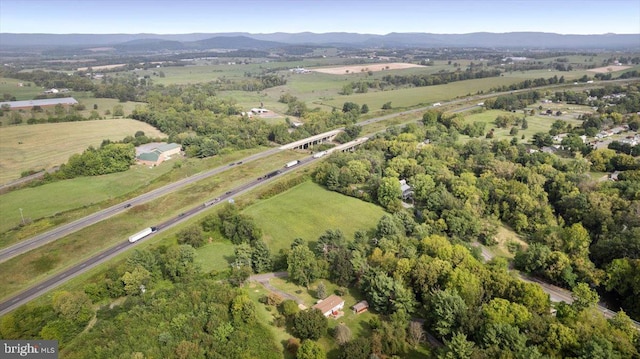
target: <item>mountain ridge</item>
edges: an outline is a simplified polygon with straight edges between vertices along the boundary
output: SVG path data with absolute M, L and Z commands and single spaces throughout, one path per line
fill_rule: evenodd
M 501 33 L 479 32 L 460 34 L 438 34 L 422 32 L 391 32 L 385 35 L 342 32 L 315 33 L 311 32 L 288 33 L 284 32 L 264 33 L 229 32 L 225 33 L 154 34 L 150 33 L 126 34 L 121 33 L 107 34 L 44 34 L 0 33 L 0 43 L 3 47 L 64 46 L 114 46 L 137 40 L 148 40 L 167 41 L 166 45 L 171 49 L 181 48 L 176 42 L 181 43 L 188 48 L 200 42 L 204 43 L 213 38 L 223 42 L 225 37 L 251 38 L 257 41 L 242 39 L 246 46 L 238 48 L 265 48 L 292 45 L 322 45 L 364 47 L 461 47 L 518 48 L 601 48 L 605 49 L 620 48 L 640 48 L 640 34 L 599 34 L 587 35 L 561 34 L 545 32 L 511 32 Z M 263 41 L 268 43 L 256 42 Z

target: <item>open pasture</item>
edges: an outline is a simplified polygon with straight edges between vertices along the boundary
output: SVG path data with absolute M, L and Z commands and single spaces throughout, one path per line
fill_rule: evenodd
M 257 203 L 245 209 L 243 213 L 253 217 L 257 225 L 263 232 L 263 238 L 269 247 L 272 253 L 276 253 L 281 249 L 286 248 L 297 238 L 302 238 L 308 241 L 314 241 L 328 229 L 339 229 L 344 233 L 346 240 L 352 240 L 355 232 L 359 230 L 368 230 L 375 227 L 380 218 L 385 214 L 384 210 L 376 205 L 327 190 L 313 182 L 308 181 L 274 197 Z
M 89 145 L 99 146 L 103 139 L 120 140 L 129 135 L 133 136 L 135 132 L 140 130 L 153 137 L 165 137 L 159 130 L 143 122 L 127 119 L 104 120 L 12 126 L 0 128 L 0 184 L 19 178 L 22 171 L 48 169 L 66 162 L 72 154 L 83 152 Z
M 44 89 L 38 86 L 31 82 L 10 78 L 4 78 L 0 77 L 0 95 L 7 94 L 15 97 L 17 101 L 26 100 L 30 100 L 43 93 Z

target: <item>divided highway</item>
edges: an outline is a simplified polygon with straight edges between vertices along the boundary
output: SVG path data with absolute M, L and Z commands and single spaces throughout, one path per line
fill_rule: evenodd
M 4 249 L 0 250 L 0 263 L 19 255 L 61 238 L 89 226 L 126 211 L 129 207 L 142 204 L 153 200 L 189 185 L 204 179 L 223 172 L 231 168 L 231 166 L 227 165 L 194 175 L 164 186 L 119 204 L 110 207 L 64 225 L 55 228 L 49 231 L 20 242 Z M 278 147 L 244 158 L 242 163 L 249 162 L 269 156 L 281 151 Z
M 230 200 L 235 196 L 243 193 L 270 182 L 283 174 L 320 159 L 315 157 L 311 156 L 299 161 L 296 165 L 275 171 L 257 179 L 252 180 L 227 192 L 223 195 L 218 197 L 213 201 L 206 201 L 212 205 L 201 204 L 184 212 L 179 215 L 164 222 L 156 225 L 156 231 L 140 240 L 133 243 L 131 243 L 126 239 L 114 246 L 68 269 L 61 273 L 56 274 L 51 277 L 16 295 L 7 299 L 0 303 L 0 317 L 5 314 L 55 288 L 69 280 L 102 263 L 127 250 L 141 242 L 153 237 L 157 234 L 170 228 L 178 224 L 207 209 Z M 224 171 L 224 168 L 218 168 L 216 173 Z M 242 161 L 253 160 L 252 156 Z M 117 209 L 123 209 L 123 206 L 117 206 Z M 204 174 L 195 176 L 203 176 Z

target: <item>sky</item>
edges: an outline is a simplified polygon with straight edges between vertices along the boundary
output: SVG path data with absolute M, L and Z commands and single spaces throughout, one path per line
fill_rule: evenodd
M 349 32 L 373 34 L 387 34 L 393 32 L 421 32 L 443 34 L 461 34 L 475 32 L 491 32 L 498 33 L 524 31 L 552 32 L 562 34 L 640 34 L 640 0 L 448 0 L 324 0 L 63 0 L 0 0 L 0 33 L 52 33 L 56 34 L 85 33 L 89 34 L 126 33 L 182 34 L 200 32 L 208 33 L 231 32 L 263 33 L 284 32 Z

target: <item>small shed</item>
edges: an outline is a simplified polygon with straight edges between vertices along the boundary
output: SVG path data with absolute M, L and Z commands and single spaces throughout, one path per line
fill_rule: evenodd
M 369 306 L 368 302 L 365 300 L 363 300 L 352 306 L 351 308 L 354 312 L 354 314 L 359 314 L 364 312 L 368 310 Z

